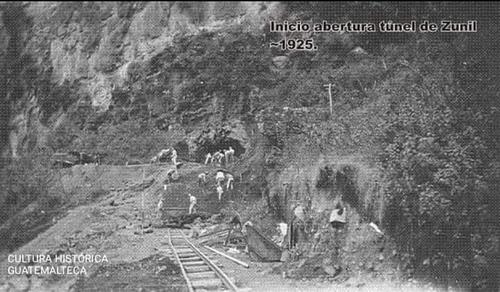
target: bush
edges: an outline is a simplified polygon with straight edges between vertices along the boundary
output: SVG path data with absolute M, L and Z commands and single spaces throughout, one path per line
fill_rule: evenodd
M 473 273 L 476 269 L 474 258 L 485 253 L 492 247 L 487 244 L 496 235 L 489 233 L 495 228 L 494 219 L 498 211 L 494 210 L 500 202 L 498 197 L 492 198 L 493 189 L 488 179 L 492 169 L 493 153 L 487 146 L 480 128 L 492 122 L 491 113 L 456 108 L 442 101 L 426 102 L 413 96 L 403 101 L 389 114 L 385 131 L 386 147 L 381 159 L 389 180 L 389 225 L 413 257 L 415 267 L 424 268 L 435 276 L 445 278 L 449 277 L 469 287 L 484 288 L 484 274 Z M 494 263 L 490 263 L 490 267 L 494 267 Z

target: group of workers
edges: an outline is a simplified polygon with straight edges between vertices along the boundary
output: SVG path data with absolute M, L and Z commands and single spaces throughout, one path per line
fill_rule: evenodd
M 307 222 L 309 221 L 306 217 L 306 210 L 302 204 L 298 204 L 292 209 L 293 215 L 288 224 L 283 222 L 277 224 L 278 235 L 273 237 L 273 241 L 280 246 L 287 246 L 290 248 L 294 247 L 297 243 L 303 240 L 305 235 L 308 231 L 306 230 Z M 343 231 L 347 221 L 347 208 L 338 200 L 330 214 L 328 222 L 336 234 Z M 319 242 L 321 233 L 319 229 L 315 232 L 311 229 L 314 233 L 314 241 L 313 250 Z
M 233 160 L 234 162 L 234 155 L 235 151 L 231 146 L 226 150 L 227 149 L 220 150 L 214 153 L 215 154 L 207 153 L 207 154 L 205 158 L 205 165 L 209 164 L 207 163 L 213 164 L 215 163 L 221 166 L 224 159 L 225 165 L 229 165 Z
M 272 239 L 280 246 L 286 245 L 290 248 L 294 246 L 300 241 L 301 235 L 305 230 L 303 230 L 305 222 L 305 210 L 302 204 L 298 204 L 293 210 L 293 219 L 287 224 L 283 222 L 278 224 L 277 228 L 279 235 Z M 172 180 L 178 179 L 178 174 L 177 151 L 173 148 L 161 150 L 158 154 L 151 159 L 151 163 L 157 163 L 170 159 L 175 167 L 167 172 L 167 178 L 163 188 L 166 190 L 167 184 Z M 344 229 L 347 222 L 347 210 L 339 200 L 329 215 L 329 223 L 336 233 Z M 215 183 L 219 201 L 221 201 L 224 191 L 224 184 L 227 191 L 234 188 L 234 176 L 228 172 L 220 169 L 216 171 L 215 179 Z M 205 161 L 205 164 L 212 164 L 217 163 L 220 168 L 223 158 L 226 166 L 234 160 L 234 149 L 230 146 L 228 150 L 221 150 L 213 154 L 207 153 Z M 197 198 L 188 192 L 189 204 L 188 213 L 192 214 L 196 212 Z M 198 175 L 198 186 L 203 189 L 208 184 L 208 172 L 203 172 Z M 161 198 L 157 206 L 158 214 L 161 214 L 165 199 Z M 319 230 L 314 235 L 314 250 L 319 240 L 320 234 Z M 373 229 L 382 234 L 376 225 Z
M 167 176 L 164 182 L 164 190 L 166 190 L 167 186 L 167 184 L 178 179 L 179 175 L 177 169 L 179 165 L 177 161 L 177 152 L 175 148 L 172 147 L 167 149 L 162 149 L 159 153 L 152 158 L 151 158 L 150 162 L 151 164 L 163 162 L 164 161 L 170 159 L 175 168 L 171 169 L 167 172 Z
M 215 177 L 216 184 L 216 188 L 218 196 L 219 201 L 223 200 L 222 199 L 222 196 L 224 192 L 223 185 L 224 187 L 224 182 L 226 179 L 226 190 L 233 189 L 234 187 L 234 177 L 231 173 L 227 172 L 224 174 L 222 170 L 218 170 Z M 199 187 L 204 188 L 207 183 L 207 178 L 208 172 L 203 172 L 198 175 L 198 183 Z
M 164 190 L 166 190 L 167 183 L 178 178 L 177 165 L 177 151 L 173 148 L 164 149 L 151 159 L 151 163 L 157 163 L 165 160 L 170 157 L 171 161 L 175 167 L 167 172 L 167 178 L 164 184 Z M 218 196 L 218 201 L 222 200 L 224 181 L 226 181 L 226 191 L 234 188 L 234 177 L 231 173 L 218 170 L 215 177 L 216 189 Z M 346 209 L 339 201 L 331 213 L 329 220 L 330 224 L 335 230 L 342 229 L 346 222 Z M 218 151 L 213 154 L 207 153 L 205 161 L 205 164 L 213 164 L 214 162 L 220 165 L 223 159 L 227 165 L 234 160 L 234 149 L 230 146 L 228 150 L 224 150 Z M 304 211 L 302 206 L 298 205 L 294 210 L 294 221 L 304 221 Z M 190 193 L 188 193 L 189 201 L 189 215 L 196 211 L 197 198 Z M 198 175 L 198 186 L 202 188 L 206 186 L 207 180 L 208 172 L 203 172 Z M 286 227 L 282 224 L 277 226 L 278 227 L 282 236 L 279 241 L 280 244 L 283 244 Z M 159 202 L 157 208 L 159 212 L 163 207 L 163 197 Z
M 226 185 L 226 190 L 233 189 L 234 187 L 234 177 L 231 173 L 227 172 L 225 175 L 223 171 L 219 170 L 216 174 L 215 179 L 217 185 L 216 189 L 218 196 L 218 200 L 221 201 L 224 191 L 223 189 L 224 181 L 227 180 Z M 203 172 L 198 175 L 198 185 L 200 188 L 204 188 L 208 182 L 207 180 L 208 172 Z M 193 211 L 197 202 L 196 197 L 188 193 L 190 199 L 189 214 L 192 214 Z
M 177 169 L 177 152 L 174 148 L 162 149 L 156 156 L 151 159 L 150 163 L 156 163 L 164 161 L 170 157 L 171 160 L 175 168 L 171 169 L 167 172 L 167 176 L 164 182 L 164 190 L 167 190 L 167 184 L 173 180 L 177 180 L 179 176 Z M 221 201 L 224 190 L 223 186 L 225 182 L 226 190 L 234 189 L 234 177 L 231 173 L 218 170 L 215 177 L 216 189 L 218 196 L 218 200 Z M 223 158 L 226 165 L 234 161 L 234 149 L 230 146 L 228 150 L 220 150 L 213 154 L 208 153 L 206 156 L 205 164 L 222 164 Z M 189 200 L 189 215 L 196 211 L 197 198 L 190 193 L 188 194 Z M 207 180 L 208 172 L 203 172 L 198 175 L 198 185 L 200 188 L 204 188 L 208 182 Z M 163 199 L 160 199 L 157 208 L 158 213 L 163 207 Z

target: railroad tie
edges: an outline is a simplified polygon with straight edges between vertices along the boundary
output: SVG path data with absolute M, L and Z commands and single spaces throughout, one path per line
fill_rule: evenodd
M 205 265 L 201 266 L 188 266 L 184 267 L 186 271 L 188 274 L 192 272 L 204 272 L 209 271 L 211 270 L 209 266 Z
M 212 255 L 209 257 L 190 242 L 182 232 L 177 231 L 174 237 L 169 229 L 168 231 L 168 243 L 171 249 L 166 253 L 171 259 L 175 260 L 180 267 L 187 284 L 188 291 L 192 292 L 211 291 L 237 291 L 238 289 L 234 284 L 234 279 L 230 278 L 220 269 L 221 265 L 217 260 L 211 259 Z
M 205 279 L 202 279 L 192 280 L 191 283 L 194 288 L 198 290 L 199 289 L 201 288 L 210 289 L 221 287 L 223 286 L 223 282 L 220 279 L 216 278 L 209 278 Z
M 195 272 L 187 274 L 189 275 L 189 276 L 192 280 L 204 278 L 212 278 L 217 277 L 216 273 L 212 271 L 208 271 L 210 272 Z
M 202 266 L 206 265 L 205 262 L 200 259 L 197 261 L 190 261 L 186 262 L 182 261 L 183 266 L 187 267 L 194 266 Z

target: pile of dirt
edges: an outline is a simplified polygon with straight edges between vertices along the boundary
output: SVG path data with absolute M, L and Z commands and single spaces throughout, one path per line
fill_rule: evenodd
M 298 279 L 320 277 L 342 282 L 356 275 L 376 276 L 377 278 L 391 280 L 400 277 L 404 266 L 399 259 L 395 243 L 391 240 L 371 227 L 369 222 L 362 221 L 354 209 L 350 209 L 350 220 L 344 228 L 334 229 L 327 223 L 327 216 L 318 216 L 313 224 L 320 227 L 313 232 L 309 232 L 307 226 L 303 231 L 302 239 L 289 252 L 285 263 L 278 270 L 286 273 L 286 277 Z
M 154 255 L 134 263 L 126 263 L 101 267 L 88 278 L 81 278 L 74 284 L 74 291 L 110 291 L 114 290 L 139 291 L 188 291 L 180 270 L 167 256 L 158 255 Z

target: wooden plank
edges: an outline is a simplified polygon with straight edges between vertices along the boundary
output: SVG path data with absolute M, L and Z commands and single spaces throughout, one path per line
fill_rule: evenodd
M 202 288 L 206 288 L 210 289 L 223 286 L 223 283 L 220 279 L 216 278 L 207 279 L 200 279 L 194 280 L 192 281 L 193 287 L 195 287 L 197 289 Z
M 188 274 L 194 272 L 206 272 L 210 271 L 210 267 L 209 267 L 205 265 L 203 266 L 188 266 L 184 267 L 184 268 Z
M 208 246 L 203 246 L 206 248 L 222 256 L 227 258 L 232 261 L 245 267 L 245 268 L 249 268 L 249 265 L 246 263 L 232 257 L 215 249 Z

